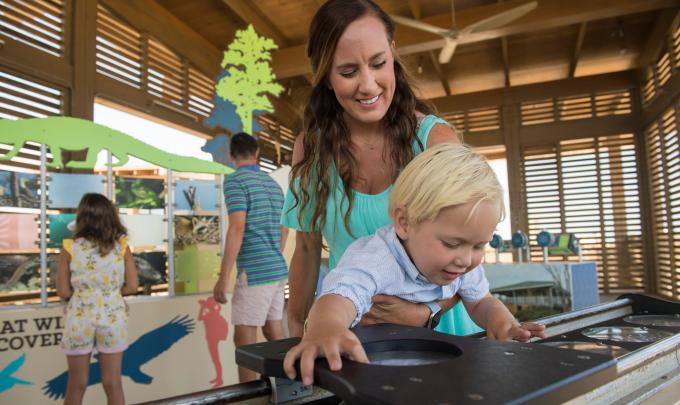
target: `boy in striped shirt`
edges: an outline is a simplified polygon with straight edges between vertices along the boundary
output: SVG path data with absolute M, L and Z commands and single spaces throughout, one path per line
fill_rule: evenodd
M 213 291 L 215 300 L 226 304 L 227 283 L 232 267 L 237 264 L 237 276 L 232 299 L 232 323 L 234 327 L 234 342 L 236 347 L 256 343 L 257 327 L 262 327 L 263 334 L 269 340 L 283 339 L 283 324 L 284 288 L 287 277 L 287 266 L 282 254 L 287 234 L 287 228 L 280 226 L 280 221 L 284 198 L 281 188 L 270 176 L 261 171 L 257 163 L 259 150 L 256 139 L 245 133 L 237 133 L 230 140 L 230 154 L 237 170 L 227 177 L 224 183 L 224 193 L 229 221 L 220 274 Z M 252 371 L 239 366 L 239 382 L 255 380 L 258 376 Z

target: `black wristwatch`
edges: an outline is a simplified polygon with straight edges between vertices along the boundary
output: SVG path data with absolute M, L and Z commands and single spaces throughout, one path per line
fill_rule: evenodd
M 438 325 L 443 311 L 439 304 L 436 301 L 424 303 L 429 308 L 431 312 L 427 321 L 425 325 L 426 328 L 433 329 Z

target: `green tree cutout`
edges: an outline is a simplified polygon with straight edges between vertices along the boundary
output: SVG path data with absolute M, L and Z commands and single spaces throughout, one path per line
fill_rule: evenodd
M 274 81 L 276 78 L 270 67 L 271 51 L 279 47 L 270 38 L 260 37 L 250 24 L 246 30 L 238 30 L 234 40 L 225 51 L 221 66 L 228 70 L 229 74 L 220 79 L 215 88 L 217 95 L 233 104 L 243 124 L 243 131 L 252 134 L 252 121 L 254 111 L 274 112 L 273 106 L 265 93 L 277 96 L 283 91 L 283 87 Z

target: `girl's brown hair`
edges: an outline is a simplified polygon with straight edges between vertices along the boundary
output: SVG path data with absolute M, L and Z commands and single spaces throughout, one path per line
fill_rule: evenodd
M 104 256 L 112 250 L 121 237 L 127 235 L 127 230 L 122 224 L 120 220 L 116 209 L 112 202 L 102 194 L 94 193 L 87 193 L 82 198 L 77 209 L 76 224 L 74 239 L 83 238 L 93 243 L 98 249 L 100 255 Z
M 295 200 L 295 208 L 299 203 L 298 220 L 303 223 L 304 212 L 312 209 L 311 224 L 313 230 L 319 231 L 325 226 L 327 201 L 335 185 L 331 183 L 330 172 L 335 167 L 344 187 L 344 197 L 349 201 L 348 209 L 343 218 L 345 226 L 350 233 L 348 222 L 352 206 L 353 194 L 351 184 L 356 168 L 356 162 L 351 150 L 351 136 L 343 117 L 343 109 L 337 100 L 332 89 L 328 88 L 328 76 L 339 39 L 350 24 L 365 15 L 376 16 L 384 26 L 390 44 L 394 37 L 394 24 L 388 15 L 371 0 L 329 0 L 318 10 L 311 23 L 307 51 L 314 74 L 313 87 L 304 114 L 304 155 L 301 161 L 292 167 L 291 177 L 300 179 L 299 193 L 295 187 L 291 187 Z M 408 73 L 395 54 L 394 61 L 395 91 L 392 101 L 382 121 L 387 137 L 387 144 L 394 170 L 393 179 L 413 157 L 412 143 L 417 140 L 417 120 L 415 111 L 428 114 L 434 112 L 430 105 L 416 97 L 411 87 Z M 423 151 L 425 147 L 418 141 Z

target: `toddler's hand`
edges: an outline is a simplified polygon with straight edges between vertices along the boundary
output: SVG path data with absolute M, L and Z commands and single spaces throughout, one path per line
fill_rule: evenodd
M 368 363 L 368 359 L 364 350 L 360 342 L 354 333 L 345 328 L 333 330 L 330 327 L 321 332 L 317 332 L 312 330 L 305 334 L 299 344 L 291 348 L 286 355 L 284 361 L 284 370 L 289 378 L 293 380 L 296 376 L 295 361 L 300 358 L 300 368 L 302 381 L 304 385 L 311 385 L 313 382 L 313 374 L 315 359 L 321 356 L 325 356 L 328 362 L 330 369 L 336 371 L 341 369 L 342 365 L 341 354 L 347 354 L 350 359 L 362 363 Z
M 491 325 L 487 328 L 487 337 L 491 340 L 500 340 L 504 341 L 513 340 L 525 342 L 534 337 L 545 338 L 545 326 L 537 323 L 529 322 L 523 324 L 519 324 L 514 320 L 511 322 L 503 322 L 499 324 Z
M 510 331 L 511 338 L 514 340 L 525 342 L 534 337 L 545 338 L 545 327 L 544 325 L 531 322 L 527 322 L 519 325 L 515 325 Z

